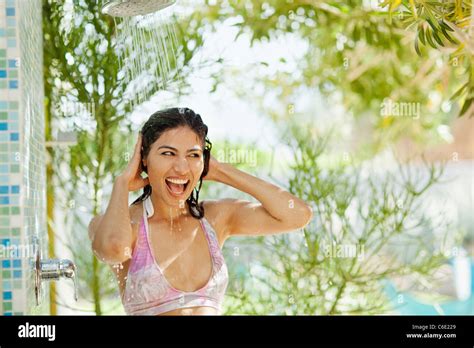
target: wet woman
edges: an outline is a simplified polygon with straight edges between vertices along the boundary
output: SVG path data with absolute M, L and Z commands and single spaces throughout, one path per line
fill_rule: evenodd
M 221 163 L 211 156 L 212 145 L 207 136 L 208 128 L 203 122 L 200 115 L 188 108 L 171 108 L 155 112 L 144 125 L 138 137 L 133 156 L 124 172 L 116 178 L 108 207 L 103 215 L 95 216 L 88 227 L 94 253 L 102 261 L 112 266 L 117 276 L 122 300 L 126 313 L 132 315 L 210 315 L 221 314 L 221 308 L 228 281 L 228 270 L 221 250 L 226 240 L 234 236 L 264 236 L 294 231 L 307 225 L 312 217 L 312 210 L 308 204 L 285 190 L 261 179 L 244 172 L 227 163 Z M 230 198 L 199 201 L 199 193 L 203 180 L 210 180 L 231 186 L 254 197 L 259 203 Z M 143 194 L 129 206 L 129 193 L 143 188 Z M 141 177 L 142 172 L 147 174 L 146 178 Z

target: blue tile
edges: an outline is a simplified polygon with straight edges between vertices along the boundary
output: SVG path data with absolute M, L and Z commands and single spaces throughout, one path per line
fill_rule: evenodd
M 22 271 L 20 270 L 14 270 L 13 273 L 13 278 L 21 278 L 22 276 Z
M 0 101 L 0 109 L 7 109 L 8 103 L 5 101 Z M 0 70 L 0 75 L 2 71 L 3 70 Z
M 8 194 L 8 186 L 0 186 L 0 194 Z
M 2 267 L 5 268 L 9 268 L 11 267 L 11 263 L 10 260 L 3 260 L 2 263 Z
M 9 141 L 9 133 L 5 132 L 0 132 L 0 142 L 5 142 Z
M 11 122 L 10 125 L 10 130 L 13 131 L 19 131 L 19 126 L 18 122 Z
M 17 89 L 18 87 L 18 80 L 10 80 L 9 83 L 9 88 L 12 89 Z
M 18 141 L 19 139 L 19 133 L 11 133 L 10 136 L 10 140 L 13 141 Z
M 6 8 L 6 16 L 15 16 L 15 8 Z
M 10 291 L 4 291 L 3 294 L 3 300 L 12 300 L 12 292 Z
M 0 172 L 5 173 L 9 173 L 8 165 L 0 165 Z
M 0 123 L 0 131 L 3 131 L 8 130 L 8 123 Z
M 0 196 L 0 205 L 8 205 L 9 203 L 9 197 L 7 196 Z
M 15 59 L 9 59 L 8 62 L 8 67 L 11 68 L 17 68 L 17 60 Z
M 11 282 L 12 281 L 4 279 L 6 280 L 3 280 L 2 285 L 3 290 L 11 290 L 12 286 L 11 287 Z
M 5 246 L 9 246 L 10 244 L 10 239 L 6 238 L 7 239 L 0 239 L 0 244 L 4 245 Z
M 0 175 L 0 183 L 8 183 L 9 181 L 9 176 L 5 175 Z
M 16 268 L 22 267 L 21 266 L 21 259 L 14 259 L 13 262 L 13 267 Z
M 5 70 L 0 70 L 0 78 L 6 78 L 7 76 L 7 71 Z
M 16 0 L 7 0 L 6 5 L 6 7 L 14 7 L 16 6 L 15 1 Z
M 15 196 L 11 196 L 10 199 L 10 204 L 15 206 L 19 205 L 19 196 L 17 195 L 13 195 Z
M 3 315 L 6 316 L 12 316 L 12 312 L 4 312 Z
M 12 48 L 16 47 L 16 39 L 7 39 L 7 46 L 8 48 Z
M 0 28 L 0 37 L 2 37 L 6 36 L 6 33 L 4 28 Z
M 10 27 L 15 27 L 16 25 L 16 20 L 13 18 L 8 18 L 7 21 L 7 26 Z
M 18 194 L 20 190 L 20 189 L 19 185 L 15 185 L 11 186 L 11 193 L 16 194 Z
M 14 111 L 10 111 L 12 112 L 9 112 L 9 116 L 8 116 L 10 120 L 18 120 L 18 116 L 19 116 L 18 112 Z

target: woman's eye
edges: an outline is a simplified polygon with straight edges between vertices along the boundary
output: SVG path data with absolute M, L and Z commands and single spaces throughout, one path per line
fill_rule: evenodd
M 162 155 L 169 156 L 173 156 L 174 154 L 174 153 L 170 151 L 166 151 L 166 152 L 161 153 Z M 192 154 L 189 156 L 196 158 L 200 158 L 200 155 L 196 153 L 197 154 Z

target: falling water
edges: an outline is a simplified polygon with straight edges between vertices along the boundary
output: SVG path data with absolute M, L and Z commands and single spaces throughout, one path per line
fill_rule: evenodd
M 138 105 L 149 99 L 155 91 L 167 88 L 171 79 L 179 79 L 177 59 L 177 38 L 175 32 L 176 28 L 167 10 L 141 16 L 124 17 L 119 19 L 114 18 L 117 30 L 116 43 L 120 60 L 121 68 L 127 87 L 124 96 L 134 105 Z

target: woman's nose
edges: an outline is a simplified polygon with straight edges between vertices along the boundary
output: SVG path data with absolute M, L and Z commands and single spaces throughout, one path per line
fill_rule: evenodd
M 177 173 L 182 174 L 187 173 L 189 170 L 189 164 L 186 158 L 182 158 L 178 157 L 174 163 L 174 169 Z

